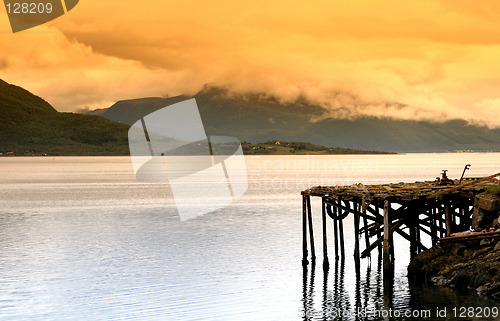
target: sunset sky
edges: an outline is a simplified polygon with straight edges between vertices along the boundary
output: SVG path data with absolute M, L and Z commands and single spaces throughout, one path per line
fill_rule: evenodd
M 351 0 L 297 1 L 160 0 L 140 1 L 120 0 L 82 0 L 71 12 L 44 25 L 13 34 L 4 7 L 0 8 L 0 78 L 23 87 L 44 98 L 60 111 L 74 111 L 108 107 L 118 100 L 143 97 L 195 93 L 205 84 L 225 86 L 239 92 L 261 92 L 291 102 L 301 95 L 331 111 L 332 116 L 347 117 L 360 114 L 398 117 L 408 119 L 435 119 L 462 118 L 500 128 L 500 1 L 421 0 L 417 1 L 355 1 Z

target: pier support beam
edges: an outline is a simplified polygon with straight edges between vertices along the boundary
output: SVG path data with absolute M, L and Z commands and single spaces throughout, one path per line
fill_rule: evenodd
M 326 216 L 326 204 L 322 199 L 322 228 L 323 236 L 322 240 L 323 244 L 323 268 L 325 269 L 329 269 L 329 263 L 327 245 L 327 237 Z
M 302 228 L 303 244 L 302 249 L 303 247 L 303 253 L 302 264 L 304 267 L 309 264 L 308 259 L 307 236 L 307 214 L 306 195 L 302 195 Z
M 337 209 L 336 207 L 337 213 L 339 232 L 339 239 L 340 243 L 339 244 L 341 255 L 340 255 L 342 260 L 346 259 L 345 258 L 344 234 L 343 223 L 343 219 L 344 215 L 342 212 L 342 199 L 339 197 L 337 200 Z
M 383 258 L 383 262 L 384 272 L 389 272 L 389 274 L 392 269 L 391 267 L 390 248 L 391 244 L 390 243 L 391 238 L 390 237 L 390 214 L 389 210 L 390 208 L 390 204 L 388 200 L 384 200 L 384 231 Z
M 383 246 L 382 248 L 382 243 L 379 243 L 377 247 L 378 247 L 378 257 L 381 258 L 383 250 L 382 252 Z M 380 230 L 378 227 L 377 232 L 377 240 L 382 238 L 382 235 Z M 375 205 L 375 210 L 378 215 L 380 212 L 380 210 L 378 204 Z
M 338 260 L 339 256 L 339 250 L 338 246 L 339 240 L 338 225 L 338 221 L 337 216 L 338 218 L 337 208 L 335 207 L 332 208 L 333 213 L 333 217 L 334 233 L 334 237 L 335 255 L 335 259 Z
M 440 204 L 439 207 L 439 214 L 441 225 L 441 238 L 446 237 L 446 220 L 444 208 L 444 204 Z
M 432 246 L 434 246 L 437 244 L 438 234 L 437 227 L 438 229 L 438 222 L 436 219 L 436 210 L 434 207 L 430 209 L 431 221 L 431 234 Z
M 314 236 L 313 228 L 312 215 L 310 199 L 310 196 L 306 196 L 306 199 L 308 222 L 310 242 L 311 250 L 311 260 L 313 267 L 315 264 L 316 257 L 315 253 Z
M 415 220 L 416 226 L 415 224 L 416 238 L 416 242 L 417 254 L 424 250 L 425 249 L 421 247 L 421 230 L 422 228 L 420 222 L 420 214 L 421 213 L 417 212 L 414 214 L 416 215 Z
M 366 197 L 364 194 L 362 197 L 362 213 L 364 228 L 365 248 L 366 249 L 368 249 L 370 245 L 369 240 L 369 236 L 367 215 L 367 210 Z M 370 253 L 367 255 L 371 257 L 371 254 Z
M 360 234 L 359 230 L 360 216 L 359 212 L 360 208 L 360 205 L 356 203 L 353 203 L 354 209 L 354 235 L 355 239 L 354 258 L 355 262 L 356 270 L 359 270 L 360 264 L 360 259 L 359 240 Z M 349 203 L 347 203 L 346 206 L 349 206 Z
M 450 236 L 451 234 L 451 223 L 450 210 L 450 206 L 447 201 L 445 205 L 445 209 L 446 227 L 446 236 Z
M 416 256 L 418 252 L 417 237 L 416 235 L 417 231 L 417 225 L 419 224 L 418 219 L 416 216 L 416 213 L 411 212 L 409 216 L 407 226 L 409 227 L 410 241 L 410 259 L 412 259 Z

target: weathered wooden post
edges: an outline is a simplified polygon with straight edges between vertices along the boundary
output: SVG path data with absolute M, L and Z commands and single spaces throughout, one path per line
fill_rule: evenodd
M 339 241 L 338 224 L 338 218 L 337 207 L 333 207 L 332 205 L 332 210 L 334 229 L 335 257 L 337 261 L 339 257 L 339 252 L 338 245 Z
M 409 227 L 410 243 L 410 258 L 412 259 L 416 256 L 418 249 L 416 232 L 417 226 L 419 223 L 417 219 L 415 219 L 413 211 L 409 211 L 409 217 L 407 220 L 407 226 Z
M 329 266 L 328 254 L 327 245 L 327 238 L 326 217 L 326 206 L 327 206 L 323 198 L 322 199 L 322 225 L 323 239 L 322 237 L 323 245 L 323 268 L 328 270 Z
M 449 200 L 446 200 L 445 207 L 446 228 L 446 236 L 450 236 L 451 234 L 451 226 L 450 209 L 450 205 L 448 201 Z
M 390 248 L 391 244 L 390 243 L 390 211 L 389 213 L 390 204 L 388 200 L 384 200 L 384 241 L 383 256 L 383 260 L 384 272 L 389 272 L 390 274 L 391 269 Z
M 435 246 L 437 243 L 437 223 L 438 225 L 435 215 L 436 217 L 436 211 L 435 207 L 433 207 L 430 209 L 431 221 L 431 232 L 432 246 Z
M 421 234 L 420 217 L 420 213 L 417 208 L 416 215 L 416 219 L 415 217 L 416 224 L 415 229 L 416 227 L 416 244 L 417 254 L 422 251 L 423 251 L 423 248 L 421 248 Z
M 366 195 L 363 195 L 362 198 L 362 211 L 364 226 L 364 231 L 365 245 L 365 249 L 368 249 L 370 245 L 369 240 L 368 222 L 367 217 L 367 212 Z M 370 253 L 369 251 L 368 256 L 371 257 L 371 252 Z
M 339 205 L 338 209 L 339 227 L 340 245 L 341 255 L 342 260 L 344 260 L 345 256 L 344 239 L 343 220 L 342 209 L 340 208 L 341 202 L 341 198 L 339 198 L 338 201 L 338 205 Z
M 302 220 L 303 243 L 303 254 L 302 265 L 305 266 L 309 264 L 308 259 L 307 238 L 307 215 L 306 210 L 307 212 L 306 199 L 306 195 L 303 195 L 302 198 L 303 207 Z
M 377 247 L 378 247 L 378 255 L 380 259 L 382 256 L 382 245 L 380 242 Z M 381 231 L 380 227 L 378 228 L 377 229 L 377 240 L 381 238 Z M 377 214 L 380 214 L 380 211 L 378 203 L 376 203 L 375 206 L 375 210 Z
M 312 214 L 311 208 L 310 197 L 311 196 L 307 195 L 306 200 L 308 216 L 308 220 L 309 224 L 308 223 L 309 228 L 309 232 L 311 251 L 311 259 L 312 265 L 315 265 L 316 256 L 315 255 L 314 235 L 313 229 Z
M 393 231 L 390 230 L 389 237 L 389 244 L 390 256 L 391 270 L 394 263 L 395 257 L 394 242 Z M 392 223 L 393 222 L 389 221 L 390 228 L 392 229 Z
M 355 202 L 353 203 L 354 211 L 354 234 L 355 238 L 354 257 L 356 269 L 357 270 L 358 270 L 360 265 L 360 260 L 359 241 L 359 235 L 360 237 L 359 228 L 359 218 L 360 214 L 359 209 L 360 211 L 360 205 Z
M 446 235 L 446 217 L 444 209 L 444 202 L 443 204 L 439 204 L 439 213 L 441 228 L 441 238 L 445 237 Z

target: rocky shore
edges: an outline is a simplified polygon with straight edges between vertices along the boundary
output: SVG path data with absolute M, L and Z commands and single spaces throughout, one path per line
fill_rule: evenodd
M 473 289 L 481 296 L 488 296 L 500 300 L 500 198 L 497 189 L 477 196 L 473 213 L 471 230 L 452 234 L 448 239 L 442 239 L 438 245 L 426 251 L 421 252 L 413 259 L 408 268 L 408 276 L 411 281 L 422 282 L 439 286 L 445 286 L 463 289 Z

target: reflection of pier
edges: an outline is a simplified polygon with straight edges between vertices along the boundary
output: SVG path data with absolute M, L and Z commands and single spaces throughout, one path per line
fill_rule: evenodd
M 462 184 L 458 181 L 454 182 L 456 186 L 439 185 L 434 182 L 420 182 L 409 184 L 404 183 L 383 185 L 319 186 L 303 191 L 303 266 L 309 263 L 308 243 L 310 248 L 312 264 L 315 264 L 314 230 L 312 222 L 311 197 L 322 197 L 322 225 L 323 267 L 328 270 L 329 264 L 327 245 L 327 214 L 333 222 L 335 258 L 345 258 L 343 220 L 349 215 L 354 215 L 354 233 L 355 237 L 354 252 L 356 267 L 359 267 L 360 258 L 368 257 L 374 249 L 378 249 L 379 253 L 383 253 L 384 271 L 391 270 L 394 257 L 393 233 L 397 233 L 410 243 L 411 258 L 426 248 L 421 240 L 421 234 L 428 234 L 434 246 L 438 239 L 449 235 L 454 232 L 468 230 L 470 226 L 475 196 L 491 186 L 498 185 L 498 181 L 493 178 L 500 174 L 494 175 Z M 360 238 L 364 238 L 364 250 L 361 251 Z
M 373 277 L 372 275 L 371 266 L 367 265 L 365 274 L 361 277 L 360 269 L 356 271 L 355 279 L 355 283 L 353 284 L 346 280 L 344 260 L 336 260 L 332 270 L 328 269 L 323 269 L 321 289 L 321 293 L 315 292 L 315 282 L 317 277 L 314 268 L 309 271 L 305 266 L 303 269 L 303 284 L 302 301 L 303 305 L 299 311 L 303 321 L 322 320 L 381 320 L 381 318 L 371 318 L 375 316 L 374 311 L 389 311 L 393 306 L 393 298 L 394 278 L 382 278 L 382 261 L 378 260 L 377 268 Z M 349 291 L 354 285 L 354 297 L 351 298 Z M 315 293 L 322 296 L 315 299 Z

